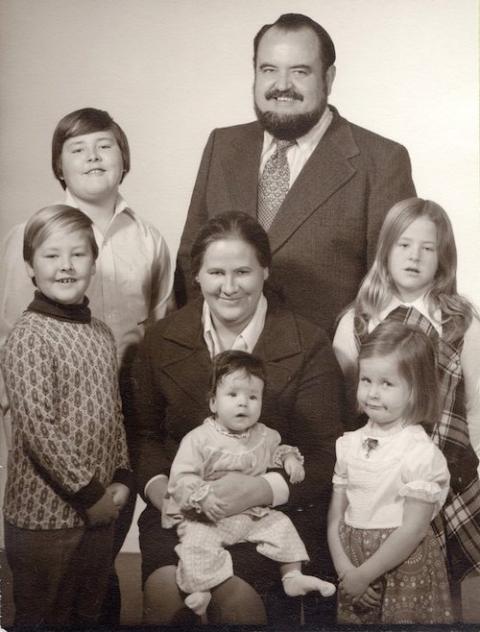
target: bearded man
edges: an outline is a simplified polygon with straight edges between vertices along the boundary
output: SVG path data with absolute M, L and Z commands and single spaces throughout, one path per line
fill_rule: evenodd
M 415 195 L 409 156 L 405 147 L 346 121 L 328 101 L 335 76 L 335 47 L 329 35 L 321 25 L 305 15 L 291 13 L 280 16 L 275 23 L 263 26 L 254 38 L 254 105 L 258 121 L 215 130 L 211 133 L 203 154 L 178 253 L 176 276 L 176 296 L 179 307 L 195 294 L 189 263 L 190 247 L 199 229 L 211 216 L 230 210 L 240 210 L 255 216 L 268 232 L 273 256 L 269 285 L 293 310 L 310 318 L 332 335 L 336 317 L 354 297 L 374 255 L 378 234 L 385 214 L 395 202 Z

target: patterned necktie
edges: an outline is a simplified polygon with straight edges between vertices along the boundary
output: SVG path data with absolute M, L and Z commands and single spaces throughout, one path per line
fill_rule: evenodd
M 288 191 L 290 182 L 290 172 L 286 154 L 287 150 L 292 146 L 296 144 L 296 140 L 278 140 L 276 143 L 277 147 L 275 152 L 267 161 L 260 179 L 258 187 L 257 210 L 257 217 L 259 222 L 266 231 L 269 229 Z

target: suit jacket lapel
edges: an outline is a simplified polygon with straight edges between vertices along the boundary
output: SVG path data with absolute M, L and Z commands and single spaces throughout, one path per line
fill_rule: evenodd
M 232 208 L 245 212 L 256 218 L 258 177 L 263 139 L 263 131 L 258 123 L 251 123 L 243 128 L 243 129 L 232 142 L 223 167 L 225 172 L 226 180 L 229 184 L 229 188 L 232 200 Z
M 334 109 L 334 118 L 329 128 L 307 162 L 288 193 L 271 227 L 269 234 L 272 252 L 276 251 L 313 212 L 336 191 L 353 177 L 355 170 L 350 163 L 349 158 L 358 154 L 359 151 L 347 122 Z

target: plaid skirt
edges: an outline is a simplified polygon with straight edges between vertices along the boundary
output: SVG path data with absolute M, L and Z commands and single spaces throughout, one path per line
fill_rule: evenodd
M 453 619 L 449 586 L 444 557 L 432 529 L 406 561 L 386 573 L 375 582 L 375 587 L 379 588 L 382 596 L 378 607 L 365 609 L 352 603 L 351 599 L 340 590 L 338 594 L 337 623 L 344 624 L 435 624 L 452 623 Z M 339 530 L 340 539 L 346 553 L 355 566 L 359 566 L 374 553 L 395 529 L 357 529 L 341 523 Z

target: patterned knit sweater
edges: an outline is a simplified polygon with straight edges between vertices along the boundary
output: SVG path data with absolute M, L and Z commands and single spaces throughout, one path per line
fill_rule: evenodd
M 30 529 L 60 529 L 84 525 L 84 508 L 90 506 L 103 495 L 105 487 L 115 480 L 123 482 L 129 466 L 117 380 L 116 353 L 112 334 L 104 323 L 93 318 L 88 322 L 63 320 L 28 310 L 22 315 L 10 335 L 2 352 L 2 368 L 12 412 L 12 448 L 9 455 L 7 483 L 4 506 L 4 518 L 14 526 Z

